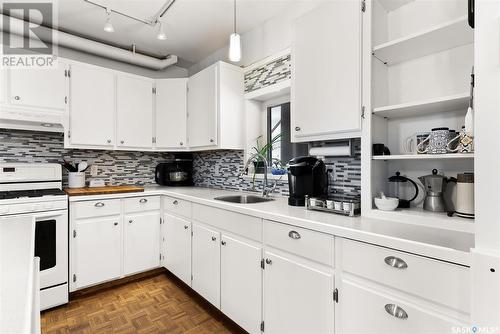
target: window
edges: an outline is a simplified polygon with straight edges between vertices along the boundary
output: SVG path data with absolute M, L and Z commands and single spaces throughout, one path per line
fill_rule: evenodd
M 291 143 L 290 128 L 290 102 L 279 105 L 268 107 L 267 114 L 267 142 L 270 143 L 273 141 L 273 148 L 268 153 L 268 158 L 270 165 L 275 166 L 277 165 L 284 166 L 294 157 L 308 155 L 308 145 L 306 144 Z

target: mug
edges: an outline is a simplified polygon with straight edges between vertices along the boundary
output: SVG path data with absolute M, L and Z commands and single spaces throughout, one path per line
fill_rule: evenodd
M 468 153 L 474 153 L 474 139 L 472 135 L 466 132 L 465 127 L 462 127 L 462 131 L 447 143 L 447 149 L 449 152 Z M 458 144 L 457 142 L 458 139 Z
M 419 132 L 413 134 L 405 139 L 402 144 L 402 151 L 406 154 L 413 154 L 418 153 L 416 150 L 417 146 L 428 137 L 430 133 L 428 132 Z M 420 148 L 423 150 L 428 146 L 424 144 L 424 146 Z
M 390 151 L 388 147 L 383 144 L 379 143 L 375 143 L 377 144 L 373 144 L 373 155 L 375 156 L 386 155 L 390 155 Z
M 432 129 L 430 134 L 422 141 L 418 144 L 416 149 L 418 154 L 447 154 L 447 145 L 450 138 L 450 130 L 446 126 L 441 128 L 436 128 Z M 428 143 L 426 148 L 424 145 Z

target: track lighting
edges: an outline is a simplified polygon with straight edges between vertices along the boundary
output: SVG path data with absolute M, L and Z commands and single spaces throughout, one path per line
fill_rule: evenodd
M 106 15 L 107 13 L 106 22 L 103 29 L 107 32 L 112 33 L 115 31 L 113 26 L 111 22 L 111 11 L 110 9 L 106 9 Z
M 159 27 L 157 37 L 158 40 L 166 40 L 167 38 L 167 36 L 165 32 L 164 27 L 161 21 L 158 22 Z
M 241 41 L 240 36 L 236 31 L 236 0 L 234 0 L 234 10 L 233 25 L 234 31 L 230 36 L 229 58 L 231 62 L 239 62 L 241 59 Z

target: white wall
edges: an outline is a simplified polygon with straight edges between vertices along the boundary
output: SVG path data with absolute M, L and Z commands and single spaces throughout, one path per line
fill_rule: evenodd
M 321 1 L 305 1 L 295 3 L 286 11 L 276 17 L 272 18 L 250 31 L 241 34 L 242 46 L 242 60 L 235 65 L 247 66 L 279 52 L 289 47 L 292 39 L 292 30 L 291 25 L 293 20 L 308 11 L 318 6 Z M 218 61 L 228 61 L 228 45 L 225 46 L 203 60 L 189 68 L 189 75 L 192 75 Z

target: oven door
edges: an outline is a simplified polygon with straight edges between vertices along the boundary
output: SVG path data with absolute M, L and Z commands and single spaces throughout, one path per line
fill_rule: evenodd
M 59 211 L 37 213 L 33 214 L 36 220 L 35 237 L 35 256 L 40 258 L 40 287 L 42 290 L 46 288 L 53 287 L 64 284 L 68 282 L 68 215 L 67 210 L 61 210 Z

